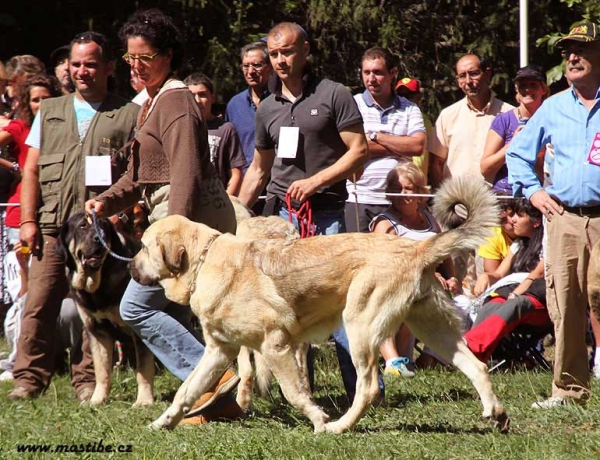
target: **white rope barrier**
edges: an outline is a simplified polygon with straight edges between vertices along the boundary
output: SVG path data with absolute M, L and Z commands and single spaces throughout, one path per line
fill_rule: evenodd
M 400 197 L 409 197 L 430 198 L 435 197 L 435 194 L 423 194 L 401 193 L 388 193 L 384 192 L 362 191 L 350 191 L 349 193 L 356 196 L 361 195 L 381 198 L 385 198 L 389 196 Z M 506 196 L 501 195 L 495 197 L 501 199 L 506 199 L 511 200 L 516 198 L 512 196 Z

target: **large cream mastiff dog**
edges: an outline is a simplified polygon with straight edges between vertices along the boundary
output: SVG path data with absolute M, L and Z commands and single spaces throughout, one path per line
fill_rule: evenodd
M 436 266 L 455 251 L 474 249 L 484 242 L 499 215 L 495 200 L 482 182 L 456 179 L 444 183 L 436 197 L 434 211 L 441 225 L 451 229 L 421 243 L 389 235 L 356 233 L 314 237 L 295 241 L 261 239 L 253 240 L 219 232 L 179 216 L 168 217 L 152 225 L 143 236 L 143 247 L 131 264 L 132 277 L 142 284 L 161 282 L 168 298 L 181 304 L 189 304 L 200 319 L 207 349 L 197 367 L 179 389 L 172 405 L 150 426 L 154 428 L 174 428 L 195 402 L 225 371 L 243 346 L 259 351 L 270 366 L 287 400 L 310 419 L 316 431 L 342 432 L 354 426 L 379 394 L 377 375 L 379 343 L 394 335 L 404 321 L 422 341 L 465 373 L 473 383 L 482 400 L 484 417 L 491 418 L 502 432 L 508 430 L 509 418 L 494 393 L 486 366 L 474 357 L 462 340 L 454 306 L 434 276 Z M 297 345 L 326 339 L 343 321 L 347 332 L 352 358 L 358 374 L 356 396 L 351 407 L 339 420 L 330 422 L 327 414 L 315 404 L 297 365 L 293 352 Z M 466 222 L 455 213 L 456 204 L 463 204 L 469 213 Z

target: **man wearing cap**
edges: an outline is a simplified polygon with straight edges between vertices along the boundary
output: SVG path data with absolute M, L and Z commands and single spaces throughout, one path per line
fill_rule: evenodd
M 420 109 L 408 100 L 395 94 L 392 86 L 396 77 L 397 67 L 390 52 L 380 47 L 374 47 L 367 50 L 362 56 L 361 71 L 365 92 L 353 96 L 363 118 L 363 127 L 368 140 L 369 151 L 371 158 L 366 164 L 363 172 L 360 176 L 347 181 L 348 198 L 345 205 L 345 221 L 347 231 L 368 232 L 370 223 L 374 217 L 386 210 L 390 204 L 385 195 L 387 174 L 402 160 L 409 160 L 414 156 L 422 154 L 426 141 L 426 133 Z
M 421 84 L 419 80 L 408 77 L 405 77 L 397 81 L 396 88 L 396 94 L 401 97 L 403 97 L 420 107 L 420 103 L 422 99 Z M 429 172 L 429 152 L 425 146 L 421 155 L 412 157 L 413 162 L 421 169 L 426 178 L 428 178 Z M 427 114 L 422 113 L 423 121 L 425 128 L 427 138 L 433 133 L 433 124 Z
M 70 45 L 65 45 L 56 49 L 51 53 L 50 58 L 54 71 L 55 76 L 59 81 L 62 87 L 62 91 L 65 95 L 73 92 L 75 89 L 73 85 L 69 71 L 69 59 Z
M 436 121 L 433 135 L 428 138 L 428 149 L 431 153 L 430 160 L 430 182 L 433 187 L 438 187 L 442 180 L 449 177 L 466 176 L 481 178 L 480 163 L 486 139 L 491 123 L 497 114 L 510 110 L 514 107 L 496 98 L 490 88 L 491 70 L 476 54 L 468 54 L 461 57 L 456 64 L 456 78 L 458 85 L 466 96 L 462 99 L 441 111 Z
M 507 152 L 509 176 L 515 195 L 523 195 L 545 215 L 547 307 L 554 325 L 556 342 L 555 349 L 554 372 L 551 397 L 541 402 L 534 403 L 532 407 L 538 409 L 554 408 L 571 402 L 584 403 L 590 398 L 590 377 L 586 343 L 587 273 L 591 248 L 600 236 L 600 38 L 598 24 L 584 23 L 575 27 L 557 43 L 565 62 L 566 76 L 572 87 L 546 100 L 511 144 Z M 534 166 L 538 151 L 546 144 L 553 145 L 554 159 L 549 166 L 551 184 L 544 188 L 535 173 Z

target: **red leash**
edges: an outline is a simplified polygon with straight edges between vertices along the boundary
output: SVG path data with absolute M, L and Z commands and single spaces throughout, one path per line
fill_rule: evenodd
M 295 214 L 297 219 L 301 238 L 311 237 L 316 235 L 316 226 L 313 221 L 312 216 L 312 209 L 309 200 L 305 201 L 298 210 L 294 209 L 292 205 L 292 201 L 289 192 L 286 196 L 286 202 L 289 218 L 289 222 L 293 223 L 293 214 Z

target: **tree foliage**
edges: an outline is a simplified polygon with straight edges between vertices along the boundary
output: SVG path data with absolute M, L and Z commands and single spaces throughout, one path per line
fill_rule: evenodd
M 120 26 L 137 8 L 158 7 L 174 17 L 185 39 L 188 60 L 187 71 L 202 70 L 213 78 L 218 93 L 224 101 L 244 87 L 239 65 L 239 50 L 244 44 L 264 37 L 273 25 L 284 20 L 297 22 L 305 27 L 311 38 L 314 65 L 321 74 L 355 88 L 361 88 L 359 68 L 361 55 L 367 48 L 377 45 L 387 47 L 400 58 L 399 76 L 411 76 L 421 80 L 425 89 L 424 107 L 434 117 L 440 109 L 460 97 L 454 79 L 456 58 L 467 52 L 476 52 L 490 61 L 494 70 L 493 85 L 500 97 L 510 102 L 513 97 L 512 79 L 519 65 L 519 19 L 518 2 L 514 0 L 364 0 L 190 0 L 105 0 L 101 1 L 29 0 L 26 8 L 16 2 L 3 6 L 0 16 L 0 59 L 7 60 L 11 55 L 30 53 L 46 59 L 53 49 L 68 42 L 76 33 L 90 28 L 104 33 L 114 39 Z M 560 57 L 552 52 L 552 44 L 559 32 L 567 32 L 572 24 L 583 19 L 600 21 L 600 3 L 596 0 L 537 0 L 529 2 L 530 61 L 552 68 L 560 64 Z M 118 68 L 121 81 L 126 82 L 127 67 L 122 62 Z M 121 85 L 122 92 L 128 88 Z

